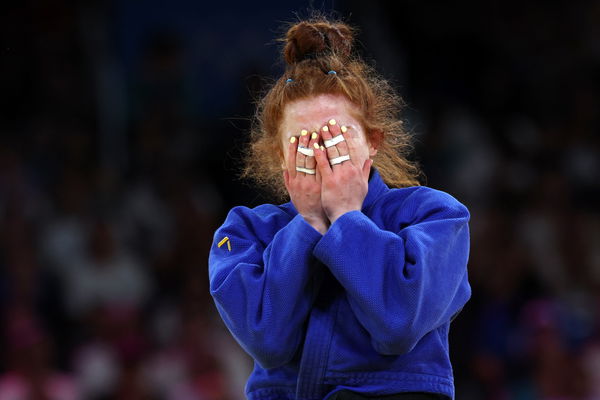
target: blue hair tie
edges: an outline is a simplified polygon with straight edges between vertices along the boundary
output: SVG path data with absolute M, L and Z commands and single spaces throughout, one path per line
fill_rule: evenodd
M 336 71 L 332 70 L 331 70 L 327 72 L 329 73 L 327 74 L 333 75 L 337 75 Z
M 293 82 L 293 79 L 292 78 L 288 78 L 286 81 L 286 83 L 288 83 Z

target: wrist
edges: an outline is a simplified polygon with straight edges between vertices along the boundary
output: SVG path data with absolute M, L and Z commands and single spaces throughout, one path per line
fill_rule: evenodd
M 329 216 L 329 220 L 332 225 L 337 219 L 338 219 L 345 214 L 352 211 L 361 211 L 360 209 L 356 208 L 351 208 L 353 209 L 349 209 L 333 213 Z
M 309 225 L 310 225 L 316 230 L 323 235 L 326 233 L 329 227 L 329 222 L 326 218 L 310 216 L 304 216 L 304 218 Z

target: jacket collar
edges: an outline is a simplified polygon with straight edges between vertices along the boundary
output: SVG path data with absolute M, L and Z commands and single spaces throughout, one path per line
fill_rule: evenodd
M 365 199 L 363 203 L 363 210 L 371 206 L 377 199 L 391 189 L 387 186 L 384 182 L 379 173 L 377 169 L 371 167 L 371 170 L 368 187 L 368 192 Z

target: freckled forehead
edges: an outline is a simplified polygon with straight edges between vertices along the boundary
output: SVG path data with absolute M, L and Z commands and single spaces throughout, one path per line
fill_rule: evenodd
M 284 112 L 283 124 L 287 129 L 302 128 L 312 129 L 317 127 L 332 118 L 339 118 L 341 123 L 346 123 L 355 122 L 351 112 L 357 109 L 345 97 L 338 95 L 320 95 L 312 98 L 297 100 L 287 105 Z

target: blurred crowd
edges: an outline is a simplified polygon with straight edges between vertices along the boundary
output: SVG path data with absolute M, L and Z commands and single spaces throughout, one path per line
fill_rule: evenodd
M 92 2 L 77 6 L 68 1 L 33 1 L 8 6 L 0 16 L 0 316 L 0 400 L 43 399 L 178 399 L 232 400 L 243 398 L 243 386 L 253 365 L 221 323 L 208 292 L 207 257 L 214 232 L 232 205 L 255 205 L 265 200 L 256 189 L 235 179 L 254 98 L 263 83 L 255 76 L 269 76 L 273 59 L 243 62 L 228 59 L 229 79 L 240 86 L 222 94 L 206 89 L 225 108 L 218 112 L 195 108 L 204 101 L 190 91 L 189 50 L 175 28 L 150 31 L 134 56 L 119 48 L 114 25 L 133 23 L 132 13 Z M 416 138 L 414 154 L 428 177 L 423 183 L 453 194 L 471 209 L 472 243 L 469 270 L 474 296 L 451 327 L 451 345 L 458 399 L 585 399 L 600 399 L 600 26 L 600 2 L 559 2 L 544 5 L 514 2 L 491 5 L 436 5 L 407 2 L 400 6 L 386 2 L 368 6 L 357 1 L 338 5 L 356 11 L 351 20 L 359 25 L 366 53 L 378 60 L 378 69 L 394 79 L 407 103 L 405 117 Z M 227 54 L 243 53 L 248 41 L 232 43 Z M 119 75 L 118 64 L 128 57 L 130 71 Z

